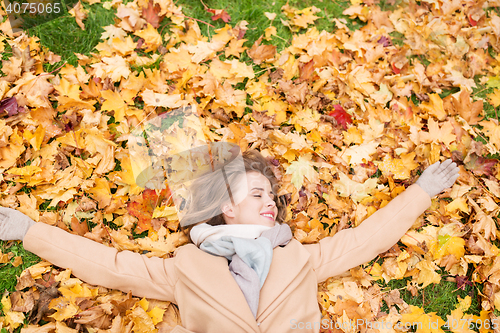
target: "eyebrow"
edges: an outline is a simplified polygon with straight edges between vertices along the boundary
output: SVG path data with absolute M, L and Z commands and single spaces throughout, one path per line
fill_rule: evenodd
M 252 190 L 256 190 L 265 191 L 263 190 L 265 189 L 256 187 L 251 189 Z M 272 191 L 268 192 L 274 195 L 274 193 Z

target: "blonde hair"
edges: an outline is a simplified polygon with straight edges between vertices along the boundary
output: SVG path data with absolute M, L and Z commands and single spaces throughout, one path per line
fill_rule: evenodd
M 210 173 L 198 178 L 192 182 L 189 188 L 191 199 L 187 202 L 186 213 L 181 220 L 181 227 L 188 235 L 190 230 L 194 225 L 205 222 L 211 225 L 218 225 L 225 224 L 221 207 L 225 203 L 231 200 L 231 191 L 227 183 L 229 183 L 231 188 L 235 188 L 238 181 L 242 174 L 242 169 L 232 166 L 230 162 L 215 169 L 220 169 L 223 167 L 227 181 L 221 181 L 220 175 L 215 177 L 216 173 Z M 278 210 L 276 222 L 283 223 L 286 216 L 286 204 L 284 196 L 278 197 L 279 184 L 275 176 L 269 161 L 257 150 L 247 150 L 242 155 L 244 164 L 245 172 L 258 172 L 265 176 L 270 182 L 276 205 Z M 204 220 L 199 219 L 204 216 L 212 216 L 211 218 Z

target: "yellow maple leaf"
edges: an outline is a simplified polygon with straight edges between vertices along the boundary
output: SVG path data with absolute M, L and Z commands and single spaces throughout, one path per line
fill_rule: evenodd
M 420 270 L 417 280 L 417 283 L 423 283 L 422 288 L 424 288 L 432 283 L 439 283 L 441 280 L 441 275 L 434 270 L 439 269 L 434 262 L 427 260 L 423 260 L 418 262 L 415 267 Z
M 491 215 L 486 213 L 469 197 L 469 202 L 474 208 L 476 212 L 475 219 L 474 217 L 475 222 L 473 224 L 473 232 L 477 234 L 483 231 L 484 237 L 488 240 L 495 240 L 497 236 L 497 230 L 496 223 L 493 219 Z
M 103 57 L 102 62 L 91 65 L 91 67 L 95 68 L 95 76 L 103 78 L 107 76 L 114 82 L 118 82 L 122 77 L 127 79 L 131 72 L 129 65 L 125 59 L 118 55 L 111 57 Z
M 107 206 L 111 203 L 112 196 L 111 191 L 109 186 L 109 182 L 106 179 L 98 178 L 95 181 L 96 186 L 88 190 L 88 191 L 92 196 L 94 199 L 98 201 L 99 208 L 103 208 Z
M 274 26 L 269 26 L 269 27 L 265 29 L 265 35 L 264 39 L 267 40 L 271 40 L 272 38 L 270 37 L 276 35 L 277 31 L 276 27 Z
M 500 89 L 494 89 L 493 93 L 489 94 L 487 94 L 487 96 L 494 107 L 496 107 L 500 106 Z
M 385 156 L 382 162 L 374 162 L 380 169 L 384 175 L 391 173 L 395 179 L 399 179 L 403 180 L 408 179 L 411 175 L 411 171 L 417 168 L 419 165 L 415 160 L 416 152 L 412 152 L 410 153 L 402 153 L 400 158 L 393 158 L 388 155 Z
M 144 42 L 147 47 L 145 50 L 145 52 L 155 51 L 161 44 L 162 40 L 161 36 L 155 28 L 149 23 L 148 23 L 146 29 L 140 30 L 135 32 L 134 34 L 144 39 Z
M 11 329 L 15 329 L 20 326 L 23 322 L 25 318 L 25 317 L 24 313 L 16 311 L 11 311 L 12 305 L 10 297 L 6 291 L 3 296 L 0 303 L 2 306 L 2 310 L 4 314 L 4 316 L 3 321 L 4 321 L 6 325 L 10 326 Z M 1 325 L 2 321 L 0 321 Z
M 451 202 L 445 206 L 446 211 L 451 212 L 455 212 L 453 211 L 459 210 L 465 213 L 468 213 L 469 211 L 469 205 L 468 207 L 466 198 L 462 197 L 458 197 Z
M 458 259 L 464 256 L 465 252 L 465 241 L 463 238 L 454 236 L 452 237 L 448 235 L 439 235 L 438 240 L 430 250 L 433 255 L 434 259 L 439 259 L 447 255 L 452 254 Z
M 127 317 L 134 323 L 133 331 L 137 333 L 150 333 L 154 332 L 154 333 L 158 332 L 154 325 L 153 321 L 147 313 L 142 306 L 138 305 L 133 308 L 133 309 L 126 312 Z
M 164 94 L 156 93 L 149 89 L 145 89 L 141 96 L 145 104 L 151 106 L 159 106 L 169 108 L 175 108 L 179 107 L 184 104 L 182 100 L 182 96 L 179 94 Z
M 419 132 L 420 137 L 421 141 L 430 143 L 431 142 L 442 142 L 447 145 L 456 140 L 456 135 L 452 133 L 453 127 L 449 121 L 442 123 L 441 129 L 439 126 L 439 123 L 435 121 L 431 118 L 429 118 L 428 125 L 428 132 L 422 131 Z
M 316 19 L 321 18 L 313 14 L 321 11 L 320 9 L 314 6 L 306 8 L 305 8 L 301 10 L 296 10 L 295 12 L 295 16 L 292 18 L 291 23 L 295 26 L 306 29 L 309 24 L 313 24 Z
M 480 333 L 490 333 L 492 332 L 492 328 L 496 327 L 498 324 L 496 317 L 494 322 L 490 318 L 489 313 L 492 311 L 481 310 L 480 312 L 480 316 L 474 316 L 474 322 L 477 326 L 479 330 Z
M 403 314 L 400 321 L 405 327 L 416 326 L 416 333 L 445 333 L 441 328 L 445 323 L 435 312 L 429 313 L 425 313 L 423 309 L 416 306 L 409 305 L 411 313 Z
M 455 333 L 473 333 L 474 331 L 469 328 L 469 324 L 474 323 L 474 316 L 469 314 L 462 313 L 467 310 L 470 306 L 471 302 L 470 296 L 466 296 L 463 300 L 458 296 L 459 303 L 456 308 L 457 309 L 452 310 L 450 315 L 447 315 L 447 319 L 445 327 Z
M 53 314 L 48 316 L 53 318 L 58 321 L 62 321 L 72 317 L 78 313 L 79 307 L 74 304 L 70 301 L 64 297 L 57 297 L 59 298 L 52 299 L 49 304 L 49 308 L 57 311 Z
M 359 202 L 370 195 L 377 185 L 377 178 L 371 178 L 367 179 L 364 183 L 359 183 L 352 180 L 344 173 L 340 172 L 339 175 L 339 180 L 333 182 L 332 185 L 339 193 L 339 196 L 346 197 L 350 196 L 354 202 Z
M 63 286 L 57 289 L 62 293 L 62 295 L 68 299 L 72 302 L 75 302 L 76 298 L 81 297 L 96 297 L 98 293 L 98 288 L 90 289 L 85 285 L 82 286 L 82 282 L 78 282 L 73 285 L 74 286 L 68 287 Z
M 345 146 L 341 155 L 342 159 L 351 165 L 356 165 L 362 163 L 368 163 L 371 159 L 371 155 L 375 153 L 377 148 L 379 145 L 379 141 L 369 141 L 360 145 L 353 145 L 347 148 Z
M 486 121 L 482 121 L 478 124 L 482 126 L 483 126 L 482 132 L 487 136 L 488 136 L 489 142 L 491 144 L 495 146 L 496 151 L 495 151 L 491 153 L 496 153 L 500 151 L 500 127 L 498 121 L 499 120 L 493 119 L 491 118 Z
M 109 90 L 101 91 L 101 95 L 105 100 L 101 107 L 101 111 L 114 111 L 114 117 L 117 122 L 122 122 L 125 117 L 125 111 L 127 106 L 123 99 L 118 92 Z
M 248 39 L 232 39 L 229 43 L 228 47 L 225 50 L 225 57 L 227 58 L 231 55 L 239 58 L 242 52 L 246 50 L 248 48 L 243 46 L 244 42 L 248 41 L 246 40 Z
M 428 94 L 429 100 L 428 102 L 424 102 L 420 104 L 420 108 L 425 111 L 434 116 L 439 120 L 444 120 L 447 114 L 444 109 L 444 106 L 443 101 L 439 95 L 439 94 L 435 93 L 433 94 Z
M 287 169 L 285 174 L 292 174 L 291 182 L 295 186 L 297 190 L 301 189 L 304 181 L 304 177 L 308 179 L 309 182 L 314 183 L 319 183 L 318 173 L 313 167 L 311 159 L 311 153 L 307 153 L 309 154 L 299 156 L 298 161 L 293 161 Z
M 151 318 L 153 322 L 154 326 L 163 320 L 163 316 L 166 310 L 164 309 L 160 309 L 159 307 L 155 307 L 150 311 L 146 313 L 151 317 Z

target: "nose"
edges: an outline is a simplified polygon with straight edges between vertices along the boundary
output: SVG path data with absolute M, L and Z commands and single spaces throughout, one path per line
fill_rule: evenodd
M 270 207 L 272 207 L 276 206 L 276 204 L 272 197 L 268 195 L 268 197 L 266 205 Z

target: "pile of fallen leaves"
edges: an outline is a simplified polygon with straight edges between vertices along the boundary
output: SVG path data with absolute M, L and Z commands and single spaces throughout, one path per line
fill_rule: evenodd
M 453 158 L 460 166 L 460 177 L 451 189 L 432 199 L 432 206 L 415 223 L 399 244 L 380 256 L 383 262 L 359 267 L 320 285 L 318 297 L 324 318 L 339 323 L 345 332 L 352 331 L 345 323 L 351 321 L 404 323 L 437 321 L 436 315 L 405 303 L 397 290 L 383 291 L 375 281 L 412 277 L 407 289 L 415 295 L 420 288 L 441 281 L 440 268 L 455 279 L 458 287 L 473 283 L 480 286 L 481 318 L 464 314 L 472 300 L 467 296 L 447 319 L 474 319 L 484 323 L 500 306 L 500 251 L 496 244 L 498 233 L 500 165 L 494 157 L 500 150 L 500 129 L 497 118 L 484 119 L 483 105 L 489 103 L 497 109 L 500 104 L 500 57 L 499 0 L 458 1 L 427 0 L 411 1 L 395 11 L 385 12 L 370 1 L 357 0 L 343 13 L 366 22 L 365 27 L 351 32 L 343 19 L 334 19 L 335 32 L 318 31 L 314 26 L 318 9 L 313 6 L 300 10 L 287 5 L 281 8 L 288 20 L 283 23 L 297 33 L 287 48 L 278 53 L 275 46 L 264 43 L 276 32 L 273 13 L 266 14 L 271 22 L 264 35 L 250 47 L 244 46 L 248 22 L 243 21 L 217 30 L 210 39 L 202 35 L 197 21 L 186 18 L 172 1 L 114 0 L 104 5 L 116 9 L 116 24 L 107 26 L 92 56 L 78 55 L 78 67 L 67 65 L 48 74 L 42 64 L 59 62 L 60 58 L 40 46 L 36 37 L 12 33 L 7 23 L 0 24 L 0 52 L 9 46 L 13 56 L 2 62 L 0 82 L 0 205 L 17 209 L 40 223 L 51 224 L 109 246 L 166 258 L 187 241 L 180 228 L 167 191 L 144 190 L 135 183 L 127 142 L 132 130 L 142 122 L 182 106 L 195 105 L 207 140 L 234 142 L 244 150 L 254 147 L 271 159 L 282 186 L 280 194 L 291 194 L 287 220 L 299 241 L 312 244 L 345 228 L 357 226 L 416 180 L 420 172 L 435 161 Z M 135 298 L 120 292 L 86 284 L 44 261 L 24 271 L 14 293 L 3 295 L 0 325 L 13 330 L 29 318 L 30 323 L 22 332 L 136 332 L 167 332 L 180 321 L 176 307 L 169 303 Z M 478 83 L 494 90 L 484 100 L 472 92 Z M 81 4 L 72 13 L 83 28 L 86 14 Z M 231 20 L 225 11 L 213 10 L 214 19 Z M 163 37 L 158 29 L 163 19 L 172 21 Z M 239 61 L 245 52 L 253 62 Z M 385 301 L 390 313 L 380 311 Z M 443 98 L 443 91 L 456 91 Z

